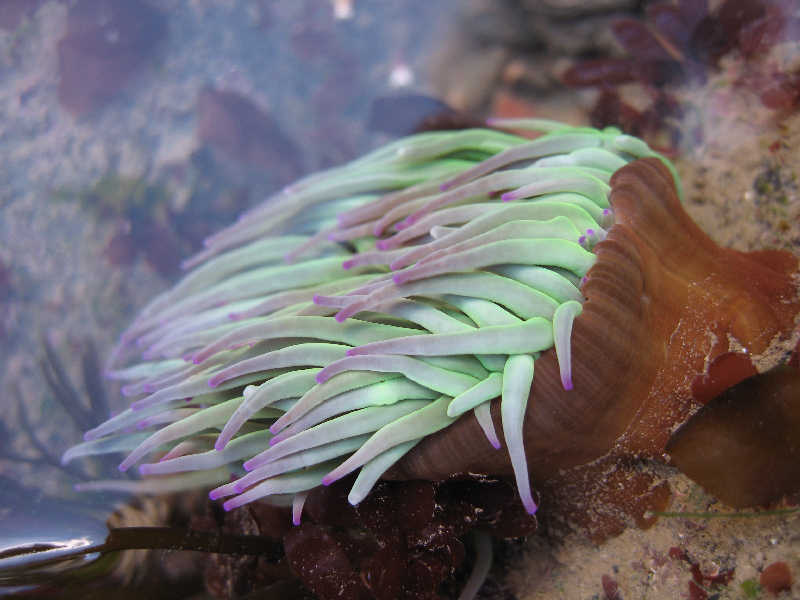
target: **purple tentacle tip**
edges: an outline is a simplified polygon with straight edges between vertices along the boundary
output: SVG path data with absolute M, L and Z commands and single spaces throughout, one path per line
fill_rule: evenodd
M 502 202 L 506 202 L 514 200 L 516 197 L 514 192 L 513 191 L 511 192 L 507 192 L 501 195 L 501 200 Z
M 335 482 L 336 480 L 327 476 L 326 476 L 321 480 L 321 484 L 324 486 L 328 486 Z
M 327 381 L 327 377 L 323 375 L 322 371 L 315 376 L 315 378 L 316 382 L 321 384 Z
M 584 244 L 586 241 L 586 237 L 585 235 L 581 235 L 578 240 L 579 244 Z
M 388 239 L 381 239 L 383 240 L 378 240 L 376 243 L 376 248 L 380 250 L 386 250 L 388 247 Z
M 235 506 L 232 501 L 228 501 L 224 503 L 223 504 L 223 509 L 227 512 L 231 511 Z
M 573 389 L 573 383 L 571 379 L 571 377 L 564 377 L 566 378 L 562 378 L 562 384 L 563 388 L 567 391 L 569 391 Z
M 424 212 L 418 212 L 410 215 L 403 220 L 405 227 L 409 227 L 415 224 L 419 221 L 427 214 L 427 210 Z
M 269 441 L 267 445 L 272 446 L 276 445 L 285 440 L 293 435 L 289 430 L 284 430 L 276 435 L 271 439 Z
M 120 472 L 126 472 L 128 468 L 124 463 L 122 463 L 117 467 Z
M 439 187 L 440 191 L 444 192 L 448 190 L 452 186 L 452 182 L 443 182 Z
M 216 500 L 220 497 L 221 497 L 219 493 L 215 490 L 211 490 L 208 495 L 209 499 L 212 500 Z
M 532 501 L 524 502 L 524 507 L 527 513 L 532 515 L 536 513 L 538 509 L 538 507 L 535 502 Z
M 344 270 L 348 270 L 352 268 L 353 267 L 355 262 L 353 259 L 348 259 L 350 260 L 347 260 L 342 263 L 342 267 Z

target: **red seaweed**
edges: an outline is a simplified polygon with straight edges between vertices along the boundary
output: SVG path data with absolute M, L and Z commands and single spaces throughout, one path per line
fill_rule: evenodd
M 624 56 L 594 58 L 577 63 L 564 73 L 563 82 L 572 87 L 597 87 L 601 92 L 589 116 L 594 126 L 620 125 L 626 132 L 653 140 L 658 138 L 675 147 L 681 140 L 676 118 L 681 115 L 680 100 L 675 88 L 689 82 L 704 82 L 709 74 L 719 69 L 722 58 L 732 54 L 741 64 L 731 86 L 753 91 L 766 108 L 776 111 L 789 111 L 800 104 L 800 70 L 787 70 L 769 60 L 769 52 L 776 44 L 795 38 L 800 27 L 800 19 L 792 15 L 792 4 L 786 0 L 726 0 L 712 10 L 707 3 L 688 0 L 669 0 L 648 5 L 643 20 L 629 18 L 617 20 L 611 28 L 624 51 Z M 625 83 L 638 83 L 652 100 L 646 109 L 637 109 L 624 101 L 615 88 Z
M 315 488 L 307 497 L 301 525 L 288 529 L 253 521 L 253 517 L 265 504 L 255 502 L 242 510 L 218 515 L 210 528 L 220 527 L 223 532 L 248 535 L 272 532 L 283 539 L 287 565 L 295 577 L 320 599 L 387 600 L 410 600 L 455 597 L 468 568 L 468 553 L 464 538 L 474 528 L 486 529 L 496 539 L 518 538 L 536 532 L 537 518 L 524 512 L 512 486 L 496 478 L 458 479 L 438 483 L 423 481 L 381 481 L 364 501 L 354 507 L 346 499 L 353 479 L 352 475 L 327 487 Z M 273 585 L 273 581 L 288 577 L 278 568 L 285 561 L 269 566 L 251 561 L 242 565 L 235 574 L 230 571 L 237 559 L 230 557 L 212 558 L 207 565 L 206 580 L 214 584 L 211 588 L 217 598 L 237 597 L 220 584 L 229 572 L 238 581 L 236 593 L 240 594 Z M 288 515 L 283 513 L 283 524 L 289 523 Z
M 722 569 L 714 573 L 704 573 L 698 561 L 689 556 L 685 551 L 677 547 L 671 547 L 668 552 L 669 557 L 675 560 L 679 560 L 687 563 L 691 575 L 691 579 L 688 583 L 688 597 L 692 600 L 705 600 L 709 597 L 708 592 L 709 588 L 718 592 L 718 588 L 729 585 L 735 574 L 735 568 L 726 569 Z
M 59 68 L 60 79 L 58 92 L 60 104 L 75 116 L 81 116 L 104 105 L 126 88 L 152 57 L 157 47 L 166 35 L 166 22 L 161 13 L 142 0 L 128 0 L 121 2 L 110 0 L 80 0 L 70 8 L 66 35 L 58 42 Z
M 605 600 L 622 600 L 622 597 L 619 591 L 619 586 L 616 580 L 607 574 L 603 574 L 601 578 L 601 582 L 605 598 Z
M 265 169 L 277 174 L 282 181 L 292 180 L 302 173 L 302 155 L 298 147 L 283 131 L 274 118 L 248 98 L 236 92 L 205 87 L 199 94 L 197 104 L 198 121 L 197 126 L 197 135 L 202 142 L 220 151 L 228 157 L 250 166 Z

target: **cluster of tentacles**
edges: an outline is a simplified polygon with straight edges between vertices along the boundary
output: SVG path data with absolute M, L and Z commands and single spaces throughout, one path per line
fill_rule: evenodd
M 489 401 L 501 396 L 502 431 L 522 502 L 529 513 L 535 511 L 523 444 L 523 421 L 537 357 L 554 346 L 565 391 L 571 389 L 570 342 L 572 323 L 582 308 L 581 281 L 596 259 L 592 249 L 615 219 L 608 202 L 610 176 L 632 159 L 656 155 L 642 142 L 611 128 L 602 131 L 539 121 L 506 124 L 545 131 L 535 140 L 492 129 L 421 133 L 392 143 L 352 163 L 302 179 L 242 216 L 236 223 L 207 240 L 205 249 L 185 264 L 193 270 L 175 286 L 151 302 L 123 334 L 109 376 L 127 381 L 123 393 L 139 397 L 129 408 L 86 433 L 85 442 L 67 451 L 63 461 L 90 454 L 129 452 L 118 468 L 123 471 L 140 462 L 142 481 L 105 481 L 82 484 L 83 489 L 126 489 L 159 492 L 205 486 L 230 509 L 260 498 L 292 503 L 297 523 L 308 491 L 329 484 L 360 468 L 348 498 L 353 505 L 365 498 L 381 475 L 421 440 L 463 418 L 475 418 L 494 447 L 499 448 Z

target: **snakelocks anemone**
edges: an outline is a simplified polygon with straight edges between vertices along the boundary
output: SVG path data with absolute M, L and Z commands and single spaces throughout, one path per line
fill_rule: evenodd
M 698 408 L 691 389 L 720 356 L 737 352 L 757 361 L 778 360 L 796 343 L 797 259 L 778 253 L 737 253 L 716 247 L 681 210 L 675 169 L 641 141 L 612 128 L 598 130 L 536 120 L 499 123 L 506 128 L 540 130 L 535 140 L 494 129 L 428 132 L 401 139 L 349 164 L 307 177 L 281 191 L 205 242 L 205 249 L 185 263 L 190 271 L 177 285 L 152 301 L 124 332 L 111 360 L 110 377 L 124 381 L 123 394 L 136 398 L 129 408 L 85 434 L 85 442 L 70 449 L 63 458 L 126 451 L 121 471 L 138 464 L 141 481 L 113 480 L 83 484 L 83 488 L 158 492 L 204 487 L 229 510 L 261 498 L 292 504 L 295 524 L 299 522 L 307 492 L 358 471 L 347 499 L 357 505 L 389 469 L 395 476 L 440 478 L 454 471 L 513 476 L 526 511 L 537 511 L 529 477 L 543 477 L 611 455 L 658 456 L 672 432 Z

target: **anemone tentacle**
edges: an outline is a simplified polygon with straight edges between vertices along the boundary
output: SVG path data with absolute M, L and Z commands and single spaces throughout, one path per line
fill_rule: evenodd
M 87 487 L 154 491 L 207 485 L 228 510 L 261 498 L 292 502 L 294 523 L 299 522 L 307 491 L 359 470 L 348 500 L 360 503 L 383 473 L 424 438 L 462 419 L 475 417 L 493 448 L 501 448 L 489 406 L 499 396 L 503 436 L 523 504 L 530 513 L 536 510 L 528 474 L 522 428 L 536 361 L 541 353 L 555 347 L 564 389 L 571 389 L 570 346 L 572 322 L 581 311 L 581 281 L 595 261 L 593 247 L 615 220 L 608 203 L 609 179 L 616 170 L 637 157 L 656 155 L 643 142 L 612 129 L 577 128 L 546 121 L 512 122 L 512 126 L 546 132 L 536 140 L 492 129 L 424 133 L 400 139 L 352 163 L 304 178 L 245 213 L 238 221 L 207 239 L 203 250 L 184 263 L 191 271 L 171 289 L 153 300 L 125 331 L 112 355 L 111 375 L 126 382 L 125 394 L 142 396 L 130 408 L 86 434 L 86 442 L 66 452 L 64 461 L 91 454 L 127 451 L 121 470 L 153 456 L 162 460 L 142 464 L 140 482 L 97 482 Z

